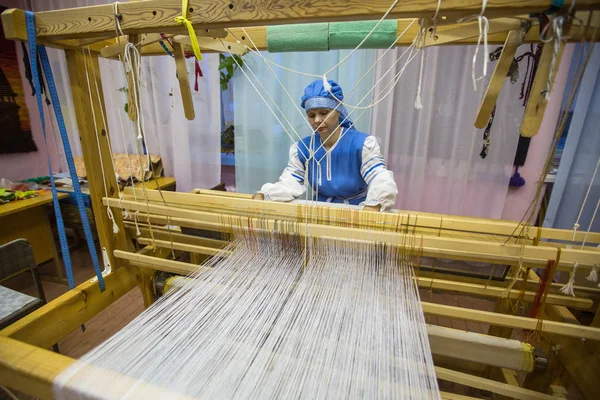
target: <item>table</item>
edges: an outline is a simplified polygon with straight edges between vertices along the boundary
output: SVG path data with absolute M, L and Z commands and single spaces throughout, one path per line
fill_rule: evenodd
M 6 243 L 19 238 L 23 238 L 28 240 L 32 247 L 36 264 L 41 264 L 54 258 L 55 260 L 55 269 L 53 275 L 49 276 L 42 275 L 43 278 L 49 278 L 49 280 L 65 282 L 65 274 L 55 242 L 50 222 L 47 208 L 52 202 L 52 192 L 45 192 L 33 198 L 15 201 L 0 206 L 0 243 Z M 64 193 L 58 193 L 58 198 L 61 199 L 69 196 Z
M 157 185 L 162 190 L 175 191 L 176 187 L 176 179 L 173 177 L 158 177 L 160 178 L 150 180 L 145 182 L 146 188 L 153 190 L 157 188 Z M 89 188 L 86 182 L 80 185 L 82 194 L 89 195 Z M 74 191 L 72 186 L 61 186 L 56 189 L 64 192 L 72 192 Z M 140 182 L 135 184 L 135 188 L 142 188 L 142 183 Z

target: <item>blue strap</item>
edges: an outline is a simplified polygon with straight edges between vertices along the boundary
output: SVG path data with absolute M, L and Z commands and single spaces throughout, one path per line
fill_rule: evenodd
M 64 148 L 69 171 L 72 179 L 74 192 L 91 258 L 101 291 L 105 289 L 104 281 L 100 267 L 95 245 L 87 215 L 76 171 L 65 125 L 56 88 L 45 47 L 37 46 L 36 39 L 35 17 L 33 12 L 26 11 L 26 21 L 31 67 L 44 138 L 47 147 L 44 110 L 42 100 L 37 64 L 37 54 L 39 53 L 47 84 Z M 52 189 L 54 206 L 60 243 L 69 286 L 71 289 L 75 287 L 71 259 L 62 216 L 58 200 L 49 153 L 48 156 L 48 166 Z

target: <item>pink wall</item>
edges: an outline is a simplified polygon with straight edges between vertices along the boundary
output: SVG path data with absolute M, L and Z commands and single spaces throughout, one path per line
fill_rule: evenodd
M 30 122 L 33 138 L 39 151 L 30 153 L 6 154 L 0 154 L 0 178 L 6 178 L 12 180 L 16 180 L 48 175 L 47 158 L 47 154 L 42 132 L 36 98 L 26 94 L 25 101 L 29 112 Z M 46 111 L 47 131 L 52 163 L 54 171 L 60 171 L 60 166 L 55 145 L 53 139 L 54 135 L 52 127 L 53 122 L 50 118 L 50 114 Z M 22 59 L 23 57 L 20 44 L 16 43 L 17 55 L 19 66 L 21 73 L 21 80 L 25 93 L 29 93 L 30 87 L 25 77 L 23 63 Z M 25 0 L 0 0 L 0 5 L 11 8 L 25 8 Z
M 551 96 L 546 108 L 539 132 L 532 138 L 525 165 L 519 168 L 519 174 L 525 179 L 526 183 L 523 187 L 510 187 L 506 198 L 501 219 L 520 221 L 534 197 L 539 176 L 550 150 L 558 119 L 563 95 L 565 88 L 574 48 L 574 44 L 570 44 L 565 47 L 555 82 L 552 91 Z

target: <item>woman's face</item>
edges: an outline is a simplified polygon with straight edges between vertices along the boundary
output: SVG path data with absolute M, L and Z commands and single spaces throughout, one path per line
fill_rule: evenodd
M 339 124 L 339 112 L 335 110 L 329 109 L 312 109 L 307 112 L 307 116 L 313 130 L 322 135 L 329 135 L 336 129 Z

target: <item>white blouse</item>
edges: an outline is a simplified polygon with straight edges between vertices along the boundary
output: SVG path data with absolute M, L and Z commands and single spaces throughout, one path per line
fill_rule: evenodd
M 377 139 L 373 136 L 368 136 L 363 144 L 361 174 L 368 186 L 367 196 L 364 202 L 360 203 L 360 206 L 381 206 L 381 211 L 386 211 L 392 208 L 395 203 L 398 192 L 397 186 L 393 178 L 393 173 L 385 167 Z M 289 163 L 276 183 L 265 183 L 258 193 L 262 193 L 266 200 L 287 202 L 302 196 L 306 190 L 304 185 L 305 169 L 298 156 L 298 141 L 289 148 Z M 374 168 L 370 167 L 379 163 L 383 164 Z

